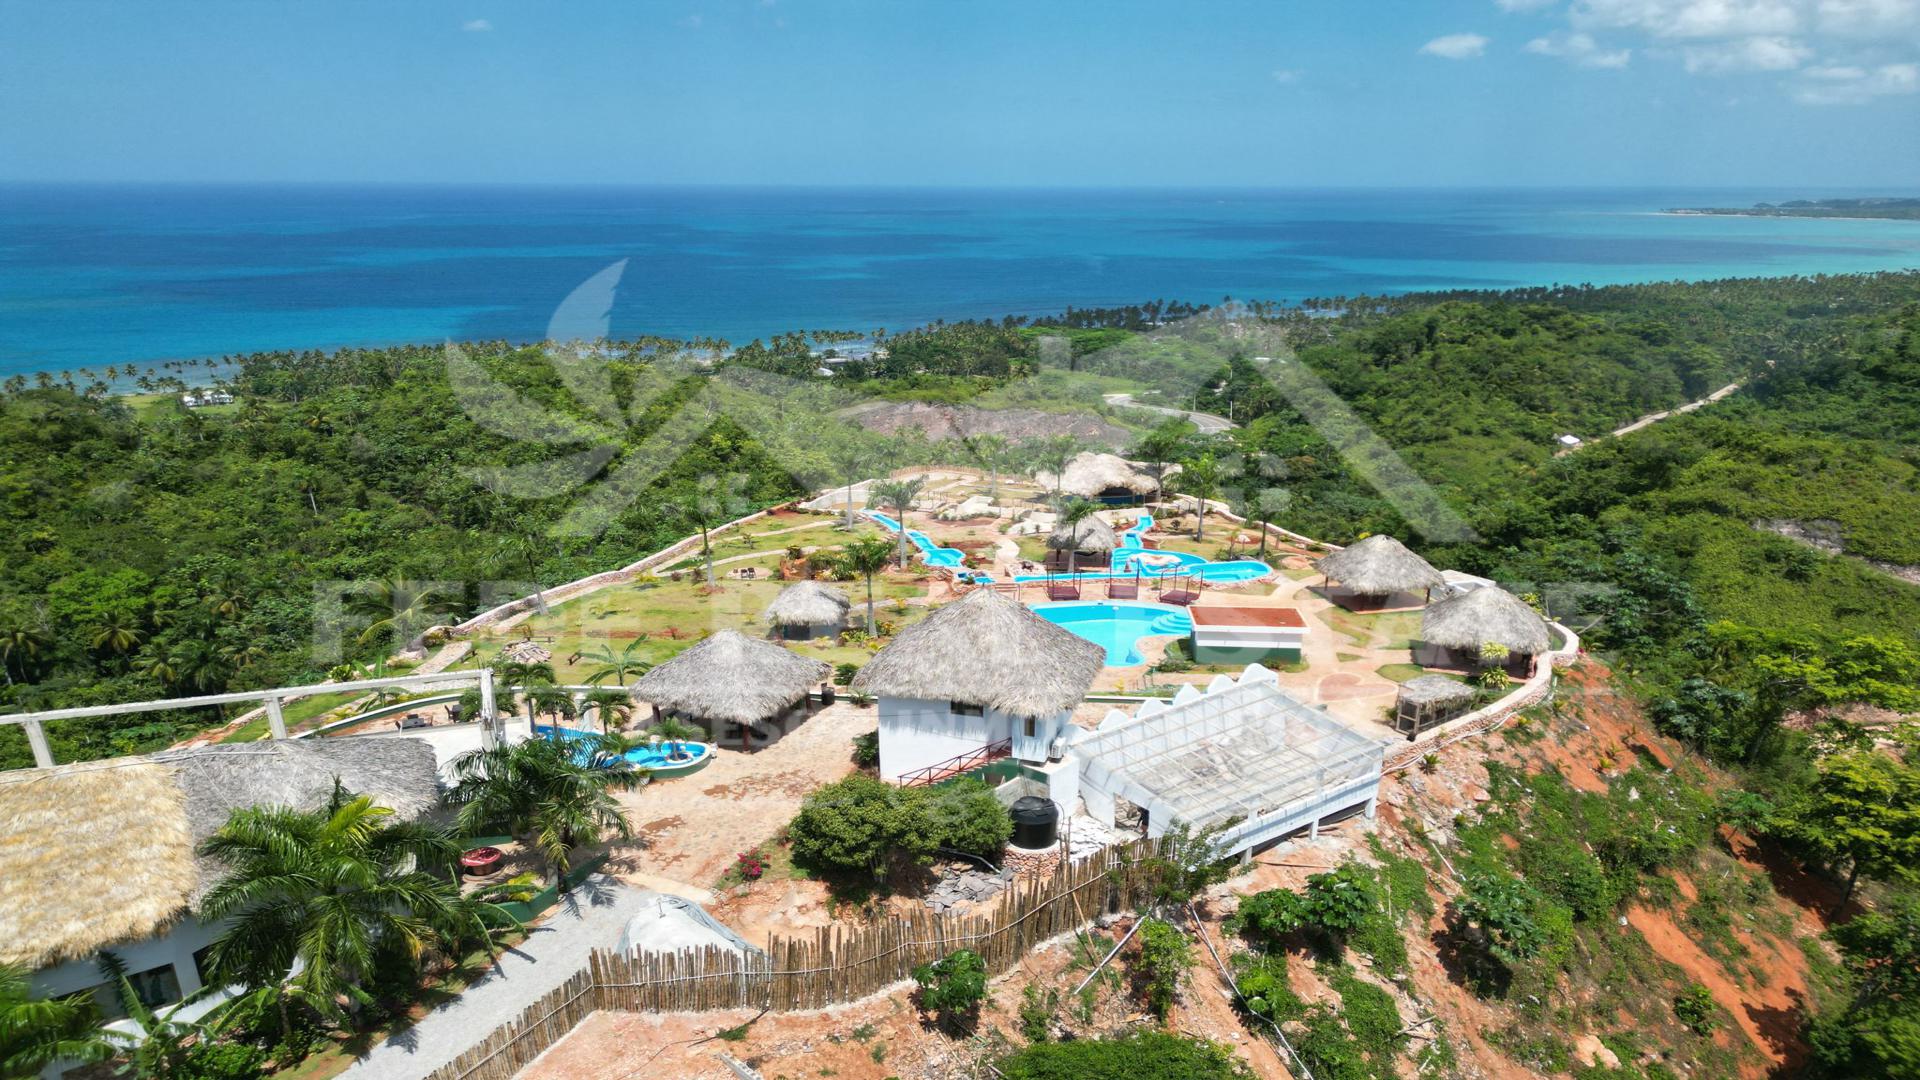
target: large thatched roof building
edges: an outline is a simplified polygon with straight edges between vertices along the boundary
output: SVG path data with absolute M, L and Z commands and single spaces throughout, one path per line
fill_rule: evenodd
M 337 782 L 411 819 L 438 806 L 440 794 L 434 752 L 418 738 L 386 737 L 286 740 L 200 747 L 144 756 L 0 773 L 0 961 L 37 969 L 72 960 L 85 960 L 83 976 L 97 980 L 89 959 L 99 950 L 162 935 L 190 912 L 223 871 L 219 863 L 197 856 L 197 846 L 226 822 L 232 810 L 243 807 L 280 806 L 309 809 L 323 805 Z
M 1056 526 L 1045 541 L 1049 548 L 1058 551 L 1073 551 L 1084 554 L 1103 554 L 1110 553 L 1119 546 L 1119 537 L 1108 523 L 1096 515 L 1090 515 L 1078 522 L 1070 524 L 1063 522 Z
M 992 709 L 1019 716 L 1045 716 L 1077 706 L 1104 665 L 1105 649 L 1039 617 L 1023 604 L 993 589 L 979 589 L 941 608 L 902 632 L 856 675 L 852 686 L 879 696 L 955 702 Z
M 783 588 L 766 610 L 765 617 L 784 638 L 803 639 L 837 634 L 845 628 L 851 601 L 843 591 L 813 580 L 803 580 Z
M 1058 757 L 1058 741 L 1105 662 L 1105 649 L 1039 617 L 1020 602 L 992 589 L 978 589 L 904 630 L 854 677 L 853 687 L 879 696 L 880 771 L 883 778 L 900 783 L 931 783 L 999 758 L 1014 757 L 1044 772 Z
M 1035 474 L 1035 481 L 1046 488 L 1114 505 L 1134 503 L 1159 491 L 1159 481 L 1150 470 L 1111 453 L 1083 452 L 1071 459 L 1059 476 L 1043 471 Z M 1168 476 L 1177 470 L 1169 466 Z
M 677 717 L 709 725 L 757 726 L 777 721 L 805 703 L 812 688 L 829 677 L 833 668 L 825 662 L 800 656 L 779 645 L 729 629 L 719 631 L 649 671 L 631 686 L 631 695 Z
M 1369 602 L 1371 606 L 1380 606 L 1392 597 L 1409 595 L 1423 597 L 1446 583 L 1439 571 L 1396 539 L 1382 533 L 1366 538 L 1318 560 L 1314 565 L 1329 581 L 1338 582 L 1340 587 L 1333 599 L 1357 598 Z
M 1499 587 L 1483 587 L 1443 599 L 1430 605 L 1423 614 L 1417 660 L 1429 666 L 1472 667 L 1479 663 L 1485 645 L 1500 645 L 1509 651 L 1509 669 L 1531 669 L 1531 658 L 1550 649 L 1551 635 L 1547 622 L 1525 602 Z

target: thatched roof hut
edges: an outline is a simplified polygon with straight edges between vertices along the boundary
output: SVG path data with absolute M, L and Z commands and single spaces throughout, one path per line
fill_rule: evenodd
M 813 580 L 803 580 L 783 588 L 764 612 L 766 620 L 777 627 L 839 626 L 844 623 L 852 601 L 843 591 Z
M 1422 675 L 1401 684 L 1398 691 L 1397 700 L 1404 704 L 1421 707 L 1444 706 L 1468 702 L 1474 698 L 1476 692 L 1473 686 L 1442 675 Z
M 1058 551 L 1073 551 L 1083 553 L 1110 553 L 1119 546 L 1119 537 L 1108 523 L 1096 515 L 1091 515 L 1070 526 L 1063 522 L 1054 529 L 1047 539 L 1046 544 L 1048 548 Z
M 1393 537 L 1377 533 L 1322 558 L 1314 566 L 1327 578 L 1337 582 L 1349 592 L 1364 596 L 1384 596 L 1399 593 L 1423 593 L 1446 584 L 1440 572 Z
M 1551 643 L 1549 628 L 1545 620 L 1529 606 L 1511 593 L 1497 587 L 1483 587 L 1443 599 L 1430 605 L 1423 614 L 1420 637 L 1424 643 L 1450 649 L 1477 651 L 1490 642 L 1503 645 L 1513 654 L 1535 655 L 1548 651 Z
M 804 699 L 814 685 L 828 678 L 833 668 L 826 662 L 802 657 L 779 645 L 729 629 L 719 631 L 649 671 L 631 686 L 631 695 L 671 713 L 698 720 L 749 724 L 775 717 Z
M 956 702 L 1000 710 L 1018 716 L 1047 716 L 1078 705 L 1105 663 L 1105 649 L 1041 618 L 1016 600 L 991 589 L 979 589 L 931 613 L 926 619 L 904 630 L 854 677 L 852 687 L 880 696 Z
M 1082 452 L 1071 460 L 1057 479 L 1051 472 L 1036 472 L 1035 481 L 1044 487 L 1080 497 L 1091 499 L 1153 495 L 1159 488 L 1159 483 L 1150 471 L 1114 454 L 1097 452 Z
M 314 739 L 214 746 L 0 774 L 0 961 L 35 969 L 92 955 L 100 949 L 153 936 L 187 913 L 223 871 L 217 862 L 196 857 L 197 845 L 224 824 L 233 809 L 249 806 L 286 806 L 305 809 L 323 805 L 338 781 L 411 819 L 439 804 L 438 777 L 432 748 L 418 739 L 390 736 L 331 740 Z

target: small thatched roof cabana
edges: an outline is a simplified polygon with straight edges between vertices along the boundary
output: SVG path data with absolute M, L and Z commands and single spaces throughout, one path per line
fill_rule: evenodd
M 936 611 L 902 632 L 854 677 L 852 687 L 880 696 L 955 702 L 995 709 L 1017 716 L 1045 717 L 1078 705 L 1105 664 L 1105 649 L 1037 616 L 1023 604 L 992 589 L 978 589 Z
M 1073 551 L 1083 553 L 1110 553 L 1119 546 L 1119 537 L 1108 523 L 1096 515 L 1091 515 L 1072 525 L 1062 523 L 1055 528 L 1046 540 L 1047 548 L 1058 551 Z
M 1395 729 L 1411 738 L 1422 732 L 1459 716 L 1468 710 L 1476 695 L 1475 689 L 1467 684 L 1439 675 L 1421 675 L 1401 685 L 1396 700 Z
M 1057 479 L 1051 472 L 1036 472 L 1035 481 L 1045 487 L 1088 499 L 1135 498 L 1154 494 L 1159 488 L 1159 483 L 1150 471 L 1114 454 L 1098 452 L 1082 452 L 1071 460 Z
M 782 589 L 765 611 L 767 621 L 777 627 L 837 626 L 844 623 L 852 601 L 844 592 L 814 580 L 803 580 Z
M 224 870 L 216 861 L 196 857 L 196 846 L 225 823 L 232 809 L 274 805 L 308 810 L 323 805 L 338 781 L 411 819 L 439 804 L 438 776 L 432 748 L 416 738 L 390 737 L 315 739 L 214 746 L 0 774 L 0 961 L 36 969 L 92 956 L 100 949 L 153 936 L 187 913 Z
M 665 711 L 695 720 L 749 725 L 776 717 L 806 698 L 814 685 L 828 678 L 833 668 L 825 662 L 800 656 L 779 645 L 729 629 L 719 631 L 649 671 L 631 686 L 632 695 Z
M 1401 593 L 1423 593 L 1446 584 L 1440 572 L 1393 537 L 1377 533 L 1318 560 L 1314 565 L 1326 578 L 1338 582 L 1346 591 L 1363 596 L 1384 596 Z
M 1547 622 L 1521 599 L 1499 587 L 1482 587 L 1438 601 L 1427 607 L 1422 617 L 1421 640 L 1426 644 L 1454 650 L 1477 652 L 1486 644 L 1495 643 L 1505 646 L 1510 653 L 1531 656 L 1546 652 L 1552 643 Z

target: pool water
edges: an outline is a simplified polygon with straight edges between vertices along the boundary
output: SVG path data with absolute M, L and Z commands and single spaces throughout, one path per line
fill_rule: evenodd
M 622 757 L 635 766 L 651 769 L 678 768 L 692 764 L 710 753 L 710 748 L 704 743 L 688 741 L 676 744 L 659 744 L 636 747 L 626 752 Z M 560 738 L 568 740 L 580 740 L 596 738 L 598 733 L 564 727 L 559 729 Z M 534 732 L 537 737 L 552 738 L 555 729 L 550 725 L 535 725 Z M 677 759 L 671 758 L 668 753 L 677 747 L 684 754 Z
M 945 547 L 935 544 L 924 532 L 909 529 L 906 534 L 909 541 L 919 550 L 926 565 L 931 567 L 950 568 L 962 565 L 966 553 L 959 549 Z M 901 528 L 900 523 L 888 515 L 875 511 L 864 511 L 866 516 L 892 532 L 898 533 Z
M 1133 666 L 1144 662 L 1144 656 L 1138 647 L 1139 638 L 1160 635 L 1186 635 L 1192 630 L 1191 618 L 1184 609 L 1168 605 L 1139 603 L 1075 602 L 1032 606 L 1032 610 L 1042 618 L 1102 647 L 1106 652 L 1105 666 L 1116 667 Z

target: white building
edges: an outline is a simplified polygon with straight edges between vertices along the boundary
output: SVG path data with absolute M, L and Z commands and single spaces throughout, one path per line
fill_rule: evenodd
M 117 988 L 98 964 L 101 952 L 110 952 L 123 963 L 136 993 L 148 1007 L 163 1009 L 205 986 L 207 951 L 222 929 L 197 918 L 197 906 L 221 873 L 219 865 L 197 855 L 198 846 L 241 807 L 274 805 L 307 808 L 323 805 L 337 781 L 410 819 L 440 805 L 435 756 L 427 744 L 410 738 L 284 740 L 199 747 L 144 756 L 0 773 L 0 960 L 30 969 L 35 996 L 58 996 L 93 990 L 105 1016 L 122 1017 Z M 213 1008 L 225 995 L 215 993 L 180 1012 L 184 1019 Z M 132 1020 L 115 1019 L 110 1026 L 137 1034 Z M 49 1067 L 44 1076 L 59 1077 L 59 1067 Z
M 978 589 L 905 630 L 856 675 L 852 686 L 878 696 L 880 775 L 893 783 L 929 783 L 1002 758 L 1019 762 L 1026 777 L 1047 785 L 1050 798 L 1070 812 L 1078 791 L 1073 787 L 1074 771 L 1061 762 L 1072 714 L 1105 663 L 1103 648 L 1035 615 L 1025 605 L 992 589 Z

